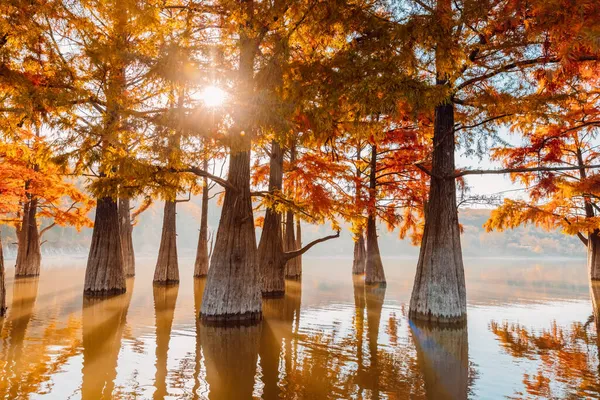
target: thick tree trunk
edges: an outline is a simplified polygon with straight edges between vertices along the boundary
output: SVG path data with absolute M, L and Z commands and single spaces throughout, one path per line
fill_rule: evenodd
M 176 203 L 173 201 L 165 201 L 162 232 L 158 256 L 153 282 L 160 285 L 166 285 L 179 283 L 179 272 L 176 240 L 177 236 L 176 231 Z
M 200 231 L 194 269 L 194 277 L 202 277 L 208 275 L 209 260 L 208 237 L 208 211 L 209 191 L 207 178 L 205 176 L 203 183 L 201 213 Z M 206 158 L 203 163 L 203 167 L 206 171 L 208 168 L 208 163 Z
M 596 229 L 588 236 L 587 249 L 588 270 L 589 274 L 591 280 L 600 280 L 600 230 Z
M 281 214 L 276 211 L 274 207 L 270 207 L 266 210 L 262 233 L 258 247 L 258 262 L 261 273 L 261 279 L 262 295 L 265 297 L 279 297 L 284 295 L 285 291 L 285 260 L 283 252 L 283 248 L 281 228 Z M 278 142 L 273 140 L 271 146 L 270 172 L 269 185 L 269 192 L 281 192 L 283 176 L 283 153 Z
M 6 293 L 5 276 L 5 272 L 3 252 L 2 244 L 1 231 L 0 233 L 0 317 L 4 317 L 6 314 Z
M 424 378 L 427 399 L 454 400 L 468 399 L 469 371 L 468 348 L 468 338 L 466 324 L 461 327 L 438 327 L 426 324 L 416 324 L 412 323 L 411 329 L 416 346 L 417 354 L 417 361 Z
M 156 366 L 154 399 L 164 399 L 167 394 L 167 374 L 168 370 L 167 365 L 169 344 L 175 309 L 179 287 L 178 285 L 166 286 L 160 286 L 154 285 L 153 290 L 156 330 Z
M 430 192 L 427 206 L 424 231 L 412 294 L 410 304 L 410 318 L 441 323 L 454 323 L 466 320 L 466 292 L 463 262 L 462 258 L 456 198 L 456 185 L 453 176 L 455 168 L 454 155 L 455 142 L 454 135 L 454 110 L 451 102 L 436 107 L 435 112 L 433 150 L 433 160 Z
M 365 286 L 365 299 L 367 315 L 368 339 L 368 343 L 370 359 L 368 386 L 378 399 L 380 389 L 381 369 L 379 358 L 378 348 L 379 328 L 381 320 L 381 315 L 386 291 L 385 286 Z
M 123 255 L 123 263 L 126 277 L 131 277 L 135 276 L 135 255 L 133 245 L 132 235 L 133 227 L 131 219 L 130 204 L 130 198 L 119 198 L 118 204 L 119 220 L 121 244 Z
M 354 243 L 354 252 L 352 272 L 355 275 L 361 275 L 365 273 L 366 257 L 366 252 L 364 236 L 362 232 L 360 232 L 357 238 Z
M 84 289 L 84 295 L 102 297 L 120 294 L 126 292 L 126 280 L 123 265 L 123 256 L 120 239 L 118 209 L 116 202 L 110 196 L 97 199 L 97 206 L 90 250 L 86 270 Z
M 367 230 L 365 276 L 365 285 L 373 285 L 386 286 L 386 280 L 378 244 L 376 220 L 377 184 L 376 180 L 377 162 L 377 149 L 375 145 L 371 145 L 370 184 L 369 190 L 370 202 L 368 213 Z
M 235 189 L 226 190 L 221 216 L 201 309 L 201 317 L 204 322 L 213 323 L 247 323 L 261 320 L 261 298 L 260 273 L 257 267 L 257 250 L 250 191 L 250 150 L 248 141 L 246 151 L 239 151 L 231 153 L 228 181 Z
M 286 216 L 285 235 L 285 251 L 287 252 L 297 250 L 297 242 L 295 237 L 294 220 L 294 215 L 292 211 L 288 211 Z M 300 257 L 295 257 L 286 262 L 286 266 L 285 277 L 288 279 L 297 280 L 301 279 L 301 275 L 302 273 L 301 268 Z
M 127 293 L 107 299 L 93 298 L 84 298 L 82 316 L 82 334 L 83 360 L 81 394 L 83 399 L 111 399 L 114 386 L 114 382 L 117 375 L 117 362 L 126 322 L 127 313 L 131 297 L 133 280 L 131 278 L 127 283 L 128 289 Z
M 37 212 L 37 198 L 32 198 L 24 203 L 23 216 L 21 225 L 18 236 L 18 246 L 15 270 L 15 277 L 25 277 L 38 276 L 40 272 L 41 257 L 40 238 L 38 229 L 36 216 Z
M 261 330 L 261 325 L 230 327 L 205 326 L 201 327 L 201 340 L 205 357 L 206 379 L 210 387 L 209 400 L 251 399 L 253 394 Z

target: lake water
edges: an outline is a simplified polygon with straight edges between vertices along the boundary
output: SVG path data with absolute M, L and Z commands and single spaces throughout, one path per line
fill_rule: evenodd
M 406 318 L 416 259 L 384 259 L 388 284 L 386 289 L 365 288 L 362 280 L 351 277 L 351 259 L 304 258 L 303 282 L 287 282 L 286 298 L 265 300 L 263 306 L 264 319 L 261 325 L 238 328 L 202 327 L 197 320 L 205 280 L 192 279 L 193 259 L 180 259 L 182 281 L 178 287 L 152 287 L 154 259 L 137 259 L 137 278 L 129 280 L 127 294 L 105 300 L 82 299 L 85 258 L 45 258 L 40 279 L 12 280 L 13 269 L 7 269 L 8 315 L 0 321 L 0 397 L 9 399 L 32 398 L 69 399 L 135 398 L 142 399 L 238 399 L 261 398 L 311 399 L 598 398 L 600 394 L 598 339 L 590 294 L 596 292 L 600 300 L 600 286 L 590 291 L 583 260 L 552 261 L 465 259 L 468 299 L 468 323 L 465 329 L 437 329 L 413 324 Z

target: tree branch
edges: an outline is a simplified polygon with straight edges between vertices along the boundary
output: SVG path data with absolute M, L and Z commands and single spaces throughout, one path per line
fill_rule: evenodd
M 232 190 L 237 191 L 237 188 L 228 181 L 222 178 L 212 174 L 208 172 L 197 167 L 189 167 L 191 168 L 177 169 L 173 168 L 169 171 L 174 172 L 189 172 L 201 177 L 206 177 L 217 183 L 223 187 Z
M 300 256 L 305 253 L 316 244 L 327 241 L 331 239 L 337 238 L 341 235 L 339 229 L 336 234 L 327 236 L 313 241 L 309 243 L 305 246 L 300 249 L 294 251 L 284 252 L 283 255 L 286 261 L 294 258 Z
M 516 173 L 539 172 L 567 171 L 571 170 L 588 169 L 593 169 L 600 168 L 600 164 L 590 165 L 581 167 L 577 166 L 567 167 L 539 167 L 525 168 L 527 167 L 519 168 L 510 168 L 491 170 L 464 170 L 454 174 L 451 178 L 456 178 L 461 177 L 467 175 L 476 175 L 497 174 Z M 420 168 L 417 164 L 420 169 L 427 171 L 424 168 Z

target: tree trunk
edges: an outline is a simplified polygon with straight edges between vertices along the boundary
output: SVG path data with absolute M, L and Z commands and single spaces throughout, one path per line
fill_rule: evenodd
M 372 144 L 371 149 L 370 178 L 369 196 L 370 198 L 369 203 L 367 226 L 366 260 L 365 269 L 365 285 L 373 285 L 386 286 L 386 282 L 385 275 L 379 249 L 377 236 L 376 217 L 377 187 L 376 177 L 377 165 L 377 146 Z
M 175 309 L 179 287 L 178 285 L 170 286 L 155 286 L 153 288 L 154 305 L 156 325 L 156 366 L 154 399 L 164 399 L 167 394 L 167 375 L 168 369 L 167 365 L 169 344 Z
M 201 317 L 204 322 L 213 323 L 247 323 L 261 320 L 261 298 L 260 273 L 257 268 L 257 250 L 250 191 L 250 150 L 248 141 L 246 150 L 234 152 L 230 155 L 228 181 L 235 189 L 227 189 L 216 239 L 201 309 Z
M 15 277 L 25 277 L 38 276 L 40 272 L 41 257 L 40 238 L 38 229 L 36 216 L 37 212 L 37 199 L 33 197 L 24 203 L 23 216 L 21 225 L 18 236 L 18 246 L 15 270 Z
M 131 277 L 135 276 L 135 255 L 133 246 L 132 233 L 133 227 L 131 219 L 130 204 L 130 198 L 120 198 L 118 204 L 121 244 L 123 255 L 123 263 L 126 277 Z
M 427 399 L 451 400 L 468 398 L 469 372 L 468 345 L 468 337 L 466 325 L 457 328 L 439 327 L 426 324 L 411 324 L 411 331 L 416 344 L 417 362 L 423 375 Z
M 166 285 L 179 283 L 179 275 L 177 251 L 176 238 L 176 203 L 173 201 L 165 201 L 162 232 L 157 263 L 155 269 L 153 284 Z
M 452 177 L 455 169 L 454 154 L 455 143 L 454 138 L 454 110 L 451 102 L 436 107 L 435 111 L 432 172 L 429 199 L 427 206 L 424 232 L 420 252 L 410 304 L 410 317 L 415 319 L 443 323 L 455 323 L 466 320 L 466 292 L 463 262 L 462 258 L 456 199 L 456 184 Z
M 253 394 L 261 330 L 261 325 L 230 327 L 205 326 L 201 327 L 201 339 L 203 350 L 205 356 L 206 378 L 210 391 L 208 398 L 212 400 L 251 399 Z
M 93 298 L 84 298 L 82 314 L 82 334 L 83 360 L 81 394 L 83 399 L 108 399 L 113 397 L 114 381 L 117 375 L 117 362 L 126 322 L 127 312 L 131 298 L 133 281 L 131 278 L 128 283 L 128 293 L 107 299 Z
M 120 294 L 126 292 L 126 283 L 119 229 L 118 205 L 110 196 L 97 199 L 97 206 L 90 250 L 86 270 L 84 290 L 84 295 L 102 297 Z
M 302 246 L 301 223 L 301 222 L 300 218 L 296 217 L 296 248 L 301 250 Z M 301 274 L 302 268 L 302 255 L 301 255 L 297 257 L 298 268 Z
M 596 229 L 588 236 L 587 251 L 588 269 L 589 275 L 591 280 L 600 280 L 600 230 Z
M 366 253 L 365 242 L 363 232 L 360 232 L 357 238 L 354 243 L 354 254 L 352 271 L 354 275 L 361 275 L 365 273 L 366 257 Z
M 286 216 L 285 235 L 285 251 L 287 252 L 297 250 L 297 244 L 295 236 L 294 221 L 294 215 L 292 211 L 288 211 Z M 287 279 L 298 280 L 301 278 L 301 265 L 299 261 L 300 257 L 295 257 L 286 262 L 286 267 L 285 276 Z
M 208 207 L 209 195 L 208 180 L 205 176 L 203 182 L 201 213 L 200 231 L 194 270 L 194 277 L 205 277 L 208 273 L 209 260 L 208 237 Z M 206 158 L 203 163 L 203 167 L 206 171 L 208 168 L 208 163 Z
M 260 240 L 258 247 L 258 262 L 261 273 L 261 279 L 262 295 L 265 297 L 279 297 L 284 295 L 285 291 L 285 260 L 283 252 L 283 248 L 281 228 L 281 214 L 275 210 L 275 206 L 267 207 L 264 223 Z M 273 140 L 271 146 L 270 172 L 269 183 L 269 192 L 281 192 L 283 176 L 283 153 L 278 142 Z
M 5 276 L 5 272 L 3 252 L 2 244 L 1 231 L 0 233 L 0 317 L 4 317 L 6 314 L 6 295 Z

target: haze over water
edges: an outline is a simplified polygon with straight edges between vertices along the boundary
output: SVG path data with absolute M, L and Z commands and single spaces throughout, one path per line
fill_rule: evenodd
M 128 294 L 104 300 L 84 300 L 82 294 L 86 259 L 64 258 L 44 258 L 41 278 L 13 280 L 14 269 L 7 269 L 8 316 L 0 321 L 0 398 L 100 399 L 105 398 L 203 399 L 286 398 L 294 399 L 517 398 L 600 397 L 600 386 L 597 335 L 584 260 L 560 261 L 466 259 L 468 326 L 463 329 L 437 329 L 413 324 L 406 319 L 416 259 L 384 259 L 388 288 L 365 288 L 362 279 L 351 277 L 351 259 L 331 258 L 303 258 L 303 282 L 288 282 L 286 298 L 264 300 L 262 325 L 236 328 L 203 327 L 197 320 L 205 280 L 192 279 L 193 258 L 180 259 L 182 283 L 174 287 L 152 287 L 154 258 L 137 259 L 137 277 L 128 281 Z

